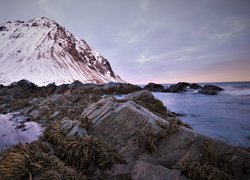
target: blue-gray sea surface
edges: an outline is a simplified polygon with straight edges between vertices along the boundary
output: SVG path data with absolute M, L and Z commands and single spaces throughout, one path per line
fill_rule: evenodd
M 203 95 L 193 91 L 185 93 L 153 93 L 155 97 L 159 99 L 166 105 L 169 110 L 180 113 L 186 114 L 187 115 L 179 118 L 183 121 L 191 125 L 193 128 L 195 130 L 210 137 L 220 139 L 229 143 L 249 147 L 250 145 L 250 82 L 240 82 L 236 83 L 209 83 L 211 84 L 219 86 L 226 89 L 215 96 Z

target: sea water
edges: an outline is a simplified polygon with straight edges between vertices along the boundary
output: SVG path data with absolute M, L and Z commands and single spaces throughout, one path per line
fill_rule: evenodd
M 222 140 L 232 144 L 249 147 L 250 145 L 250 82 L 238 82 L 236 83 L 210 83 L 210 84 L 219 86 L 225 89 L 225 90 L 214 96 L 200 94 L 195 91 L 191 91 L 184 93 L 153 93 L 156 98 L 160 99 L 169 110 L 187 115 L 180 118 L 181 120 L 191 125 L 194 130 L 210 137 Z

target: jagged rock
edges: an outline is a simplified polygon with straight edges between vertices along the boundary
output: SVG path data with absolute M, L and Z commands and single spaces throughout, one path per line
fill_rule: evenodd
M 69 119 L 66 117 L 64 118 L 63 118 L 61 122 L 62 126 L 62 132 L 68 137 L 82 137 L 88 135 L 87 131 L 86 129 L 82 127 L 80 122 L 75 120 L 73 121 Z
M 177 93 L 186 91 L 187 86 L 189 86 L 189 83 L 184 82 L 180 82 L 178 83 L 170 86 L 164 91 L 167 92 L 172 92 Z
M 224 89 L 217 86 L 211 85 L 205 85 L 200 92 L 201 94 L 210 95 L 217 95 L 219 91 L 223 91 Z
M 100 86 L 100 88 L 98 90 L 99 93 L 104 94 L 126 94 L 142 90 L 142 88 L 136 85 L 131 84 L 127 83 L 106 83 L 108 84 L 104 84 L 104 86 Z
M 68 84 L 64 84 L 57 86 L 57 87 L 54 93 L 59 94 L 63 94 L 64 93 L 69 89 Z
M 82 114 L 83 117 L 87 117 L 88 119 L 92 120 L 93 124 L 94 133 L 98 134 L 102 134 L 102 138 L 109 139 L 108 142 L 113 143 L 119 146 L 123 146 L 123 143 L 128 143 L 127 141 L 130 137 L 134 136 L 135 137 L 140 133 L 139 130 L 150 129 L 154 128 L 156 132 L 160 130 L 156 124 L 156 121 L 159 121 L 167 125 L 169 124 L 167 121 L 149 111 L 143 107 L 137 104 L 132 101 L 130 101 L 123 103 L 117 103 L 114 98 L 110 97 L 101 100 L 89 106 Z M 115 138 L 118 138 L 119 140 L 115 142 Z M 108 125 L 110 128 L 106 129 Z
M 13 87 L 17 86 L 22 88 L 25 89 L 31 89 L 37 87 L 35 84 L 27 80 L 23 80 L 25 79 L 21 80 L 10 84 L 12 85 L 9 86 Z
M 151 163 L 146 162 L 142 160 L 138 160 L 136 163 L 132 172 L 132 179 L 137 180 L 150 180 L 159 179 L 169 180 L 178 179 L 183 180 L 187 179 L 186 177 L 181 175 L 179 170 L 171 170 L 161 165 L 155 165 Z
M 77 80 L 72 83 L 68 85 L 68 88 L 73 89 L 80 88 L 85 85 L 80 81 Z
M 35 97 L 36 98 L 32 98 L 29 102 L 32 104 L 39 104 L 43 98 L 39 98 Z
M 55 84 L 56 83 L 52 83 L 48 84 L 48 85 L 41 88 L 40 89 L 38 92 L 40 96 L 48 96 L 52 94 L 55 90 L 57 87 Z
M 145 98 L 148 99 L 148 98 L 151 99 L 155 99 L 153 95 L 150 91 L 146 90 L 142 90 L 134 93 L 131 93 L 125 96 L 124 99 L 131 100 L 139 99 L 141 100 Z
M 145 86 L 144 87 L 145 90 L 153 91 L 158 92 L 162 92 L 160 91 L 164 90 L 164 86 L 160 84 L 150 83 Z
M 52 119 L 53 119 L 57 117 L 60 113 L 60 111 L 57 111 L 49 117 Z
M 28 115 L 35 119 L 39 117 L 40 111 L 36 109 L 33 109 Z
M 194 89 L 197 90 L 202 88 L 203 87 L 198 84 L 194 83 L 193 83 L 191 84 L 190 85 L 190 89 Z
M 169 112 L 162 102 L 154 97 L 150 91 L 146 90 L 141 90 L 143 91 L 140 91 L 126 95 L 124 98 L 126 100 L 131 100 L 142 106 L 146 108 L 152 112 L 157 114 L 158 115 L 162 117 L 167 117 L 171 116 L 171 112 Z
M 178 93 L 187 91 L 189 89 L 198 90 L 202 88 L 203 87 L 195 83 L 190 83 L 192 84 L 184 82 L 179 82 L 179 83 L 172 85 L 164 90 L 163 91 L 163 92 L 167 92 Z
M 48 97 L 48 99 L 52 104 L 59 105 L 68 105 L 70 103 L 65 96 L 56 94 L 51 95 L 53 96 Z

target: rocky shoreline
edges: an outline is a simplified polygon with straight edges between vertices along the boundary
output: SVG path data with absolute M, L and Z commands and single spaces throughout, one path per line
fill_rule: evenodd
M 212 139 L 193 131 L 189 125 L 181 122 L 176 115 L 165 107 L 162 102 L 154 98 L 150 91 L 161 91 L 162 87 L 157 85 L 155 90 L 152 85 L 143 88 L 130 84 L 112 83 L 99 85 L 93 84 L 83 84 L 78 81 L 71 84 L 58 85 L 52 84 L 43 87 L 39 87 L 29 81 L 23 80 L 7 86 L 0 86 L 0 114 L 5 114 L 13 112 L 18 112 L 27 119 L 41 124 L 45 129 L 42 136 L 38 140 L 28 144 L 19 144 L 11 147 L 0 154 L 0 179 L 130 179 L 246 179 L 250 179 L 250 154 L 248 150 L 216 140 Z M 217 92 L 221 90 L 214 87 L 201 87 L 190 83 L 178 85 L 167 88 L 174 92 L 180 92 L 188 87 L 199 89 L 209 95 L 204 89 L 211 89 Z M 119 94 L 128 94 L 122 99 L 117 99 L 112 96 Z

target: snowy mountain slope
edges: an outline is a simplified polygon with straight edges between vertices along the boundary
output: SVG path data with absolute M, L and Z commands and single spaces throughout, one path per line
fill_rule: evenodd
M 124 82 L 119 76 L 114 73 L 109 63 L 106 59 L 93 49 L 83 40 L 75 38 L 71 33 L 54 21 L 44 17 L 34 19 L 27 22 L 20 21 L 8 22 L 0 25 L 0 84 L 8 84 L 22 79 L 26 79 L 38 85 L 46 85 L 53 82 L 57 84 L 70 83 L 76 80 L 78 80 L 84 83 L 104 83 L 112 81 L 113 82 Z

